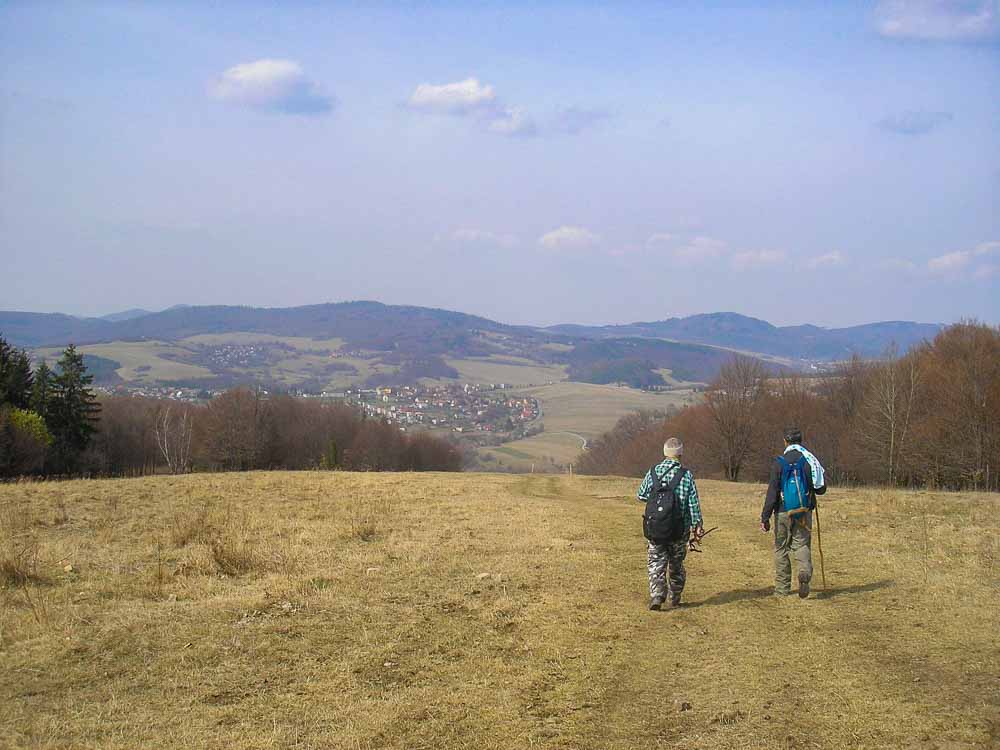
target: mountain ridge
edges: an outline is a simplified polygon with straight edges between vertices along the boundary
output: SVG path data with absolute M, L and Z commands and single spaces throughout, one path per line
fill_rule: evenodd
M 367 348 L 436 354 L 454 351 L 474 355 L 483 353 L 462 337 L 476 330 L 533 340 L 649 338 L 719 347 L 779 357 L 823 361 L 843 359 L 856 354 L 865 357 L 881 356 L 893 343 L 901 352 L 935 335 L 943 326 L 909 321 L 883 321 L 839 328 L 827 328 L 810 324 L 776 326 L 764 320 L 729 311 L 668 318 L 662 320 L 598 326 L 567 324 L 543 327 L 510 325 L 480 316 L 440 308 L 385 304 L 371 299 L 290 307 L 262 307 L 221 305 L 199 306 L 178 305 L 155 313 L 136 309 L 97 318 L 80 318 L 59 313 L 0 312 L 0 332 L 16 345 L 31 347 L 156 339 L 177 340 L 200 334 L 244 332 L 324 338 L 339 337 Z

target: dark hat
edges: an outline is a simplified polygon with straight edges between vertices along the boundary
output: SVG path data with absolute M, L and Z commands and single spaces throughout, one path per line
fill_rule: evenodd
M 784 440 L 788 443 L 799 443 L 802 439 L 802 431 L 797 427 L 786 427 L 783 434 Z

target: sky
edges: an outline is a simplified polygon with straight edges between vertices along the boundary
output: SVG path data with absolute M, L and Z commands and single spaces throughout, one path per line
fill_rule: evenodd
M 896 0 L 881 2 L 429 2 L 232 2 L 8 2 L 0 6 L 0 309 L 99 315 L 135 307 L 156 310 L 180 303 L 285 306 L 365 299 L 459 310 L 514 324 L 620 323 L 730 310 L 781 324 L 844 326 L 882 320 L 950 322 L 969 317 L 1000 324 L 1000 0 Z

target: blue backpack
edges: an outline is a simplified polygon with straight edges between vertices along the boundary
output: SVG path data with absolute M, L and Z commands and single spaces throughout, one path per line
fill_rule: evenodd
M 780 455 L 778 459 L 781 466 L 781 484 L 783 511 L 793 516 L 809 512 L 810 508 L 808 493 L 809 485 L 806 481 L 806 472 L 811 471 L 807 459 L 802 455 L 796 462 L 790 462 Z

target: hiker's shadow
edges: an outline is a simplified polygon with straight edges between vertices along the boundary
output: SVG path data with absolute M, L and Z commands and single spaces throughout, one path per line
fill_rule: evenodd
M 768 598 L 774 594 L 773 587 L 754 589 L 739 589 L 715 594 L 699 602 L 691 602 L 687 607 L 692 608 L 703 606 L 723 605 L 743 601 Z M 838 596 L 871 592 L 890 587 L 895 585 L 894 580 L 886 579 L 883 580 L 850 586 L 832 587 L 825 590 L 813 588 L 813 597 L 818 600 L 832 599 Z

